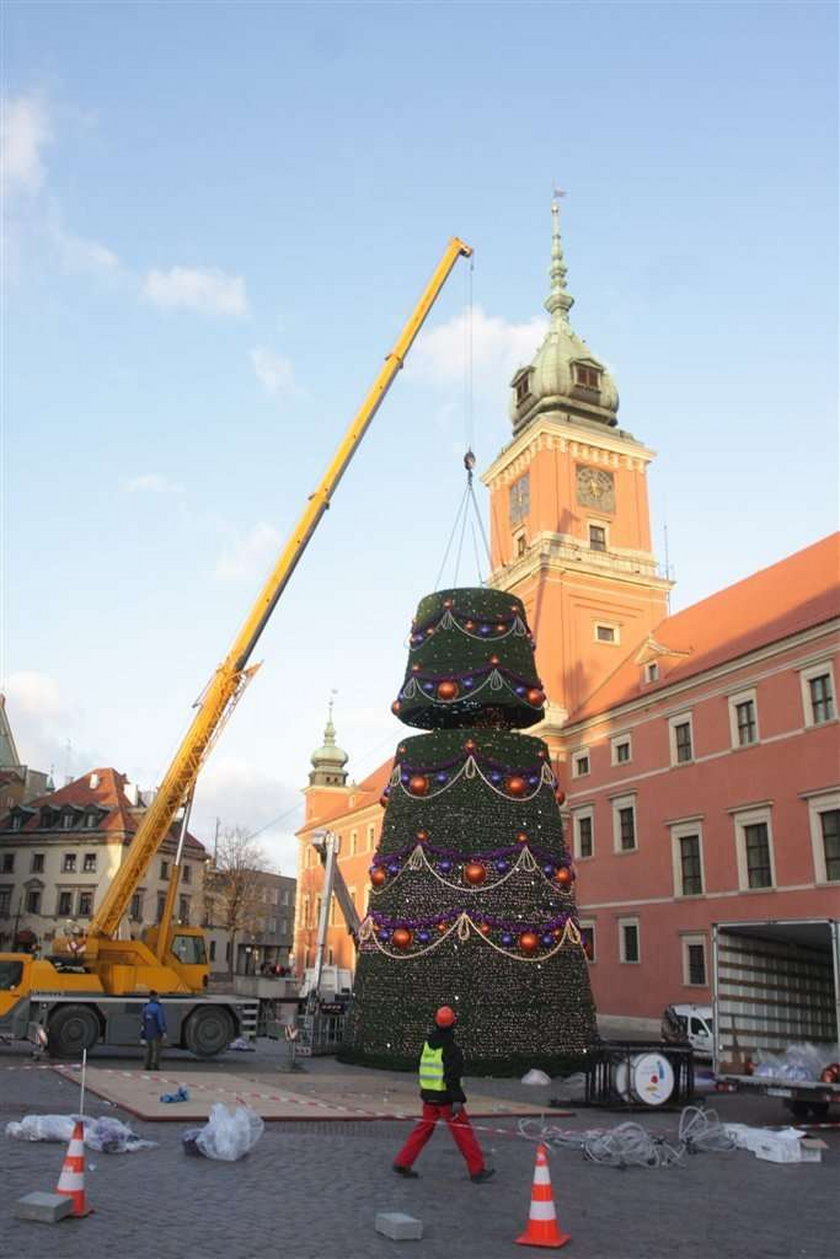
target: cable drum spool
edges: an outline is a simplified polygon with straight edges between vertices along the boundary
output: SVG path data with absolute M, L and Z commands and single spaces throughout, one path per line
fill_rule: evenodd
M 665 1104 L 672 1096 L 675 1086 L 675 1078 L 673 1069 L 669 1061 L 659 1053 L 644 1053 L 630 1057 L 613 1068 L 613 1089 L 625 1102 L 635 1102 L 651 1106 L 659 1106 Z

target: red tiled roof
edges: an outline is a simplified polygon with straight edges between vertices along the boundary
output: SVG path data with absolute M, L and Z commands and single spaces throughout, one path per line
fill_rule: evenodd
M 836 533 L 663 620 L 652 633 L 650 651 L 635 649 L 568 719 L 568 725 L 655 692 L 840 615 L 840 533 Z M 641 660 L 659 660 L 661 677 L 657 683 L 643 684 Z
M 58 810 L 68 805 L 83 809 L 94 806 L 107 810 L 97 826 L 95 834 L 107 834 L 124 833 L 130 837 L 136 832 L 144 810 L 134 808 L 125 792 L 128 777 L 112 768 L 106 767 L 92 770 L 61 788 L 31 800 L 23 808 L 34 813 L 17 833 L 24 836 L 33 832 L 43 833 L 40 823 L 40 810 L 46 806 Z M 198 852 L 205 852 L 204 845 L 188 833 L 185 846 Z M 68 838 L 81 837 L 81 833 L 70 830 L 64 833 Z M 177 827 L 173 826 L 168 834 L 171 839 L 177 840 Z M 0 829 L 6 829 L 7 814 L 0 822 Z

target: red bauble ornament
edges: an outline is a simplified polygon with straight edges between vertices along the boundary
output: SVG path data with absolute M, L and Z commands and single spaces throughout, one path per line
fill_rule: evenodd
M 387 879 L 387 871 L 381 867 L 377 867 L 371 871 L 370 876 L 371 882 L 374 886 L 379 887 L 385 883 Z
M 441 700 L 450 701 L 458 697 L 459 691 L 458 683 L 452 680 L 444 680 L 437 684 L 437 695 Z
M 523 952 L 529 953 L 533 953 L 539 948 L 539 937 L 533 932 L 528 931 L 523 933 L 519 936 L 518 943 Z
M 401 708 L 401 704 L 399 700 L 395 700 L 391 706 L 391 711 L 396 715 L 398 714 Z
M 499 665 L 500 661 L 499 656 L 494 655 L 489 658 L 489 663 L 494 666 Z
M 438 931 L 442 933 L 446 931 L 449 925 L 447 922 L 443 921 L 438 923 L 437 926 Z
M 394 930 L 391 938 L 393 944 L 396 948 L 403 949 L 407 949 L 413 940 L 412 932 L 405 928 L 398 928 Z
M 555 792 L 555 798 L 558 804 L 561 805 L 565 802 L 566 798 L 566 794 L 562 789 L 558 788 Z
M 555 928 L 551 933 L 553 938 L 558 940 L 562 937 L 562 932 L 560 928 Z
M 574 880 L 574 874 L 570 867 L 559 867 L 554 876 L 556 882 L 563 888 L 569 888 Z
M 464 745 L 465 750 L 470 753 L 475 752 L 477 745 L 472 739 L 468 739 Z
M 532 688 L 527 691 L 526 696 L 527 702 L 534 707 L 538 707 L 543 705 L 546 697 L 544 692 L 540 689 L 536 688 Z
M 523 796 L 527 790 L 528 785 L 525 779 L 518 775 L 513 775 L 505 780 L 504 786 L 508 794 L 512 796 L 519 797 Z
M 429 832 L 425 830 L 421 830 L 417 832 L 417 839 L 421 844 L 427 841 L 429 837 Z
M 383 794 L 379 797 L 379 802 L 382 808 L 387 807 L 389 801 L 387 795 Z
M 497 623 L 495 628 L 498 633 L 502 633 L 507 630 L 507 626 L 502 623 Z
M 475 622 L 472 620 L 466 620 L 464 627 L 468 631 L 472 631 L 475 627 Z
M 453 607 L 453 600 L 448 599 L 443 602 L 443 607 L 448 609 Z
M 425 632 L 427 637 L 433 635 L 435 631 L 433 627 L 428 627 Z
M 523 832 L 518 832 L 515 838 L 517 842 L 523 844 L 528 842 L 528 837 L 527 833 Z
M 479 862 L 470 862 L 464 868 L 464 876 L 467 882 L 473 885 L 480 885 L 486 880 L 487 874 L 486 866 Z
M 429 779 L 424 775 L 417 774 L 410 777 L 408 784 L 408 789 L 411 794 L 417 796 L 425 795 L 428 791 L 429 787 Z
M 412 670 L 411 668 L 412 673 L 418 673 L 420 670 L 420 665 L 415 663 L 416 664 L 412 665 Z
M 479 932 L 484 936 L 489 935 L 491 929 L 489 924 L 481 922 L 478 926 Z

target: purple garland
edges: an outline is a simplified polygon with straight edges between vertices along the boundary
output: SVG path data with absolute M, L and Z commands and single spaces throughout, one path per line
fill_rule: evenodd
M 476 854 L 465 855 L 461 852 L 431 845 L 418 839 L 400 849 L 390 853 L 377 852 L 369 868 L 371 872 L 378 868 L 386 868 L 390 874 L 399 873 L 408 857 L 418 846 L 438 860 L 458 864 L 481 863 L 492 862 L 498 866 L 499 861 L 510 863 L 527 846 L 535 858 L 543 867 L 544 872 L 548 873 L 549 866 L 552 874 L 559 868 L 571 869 L 571 862 L 567 860 L 558 860 L 556 856 L 546 849 L 524 843 L 499 848 Z
M 467 689 L 472 688 L 475 679 L 486 679 L 494 670 L 504 678 L 519 697 L 524 698 L 529 689 L 543 689 L 539 680 L 535 683 L 496 664 L 490 664 L 486 666 L 470 669 L 461 675 L 451 671 L 443 673 L 433 673 L 418 671 L 411 673 L 408 680 L 416 682 L 421 689 L 425 690 L 427 685 L 432 686 L 443 681 L 457 681 Z M 459 695 L 456 700 L 444 701 L 452 703 L 466 697 Z M 404 694 L 407 682 L 399 694 L 401 699 Z M 540 705 L 531 705 L 531 707 L 540 707 Z

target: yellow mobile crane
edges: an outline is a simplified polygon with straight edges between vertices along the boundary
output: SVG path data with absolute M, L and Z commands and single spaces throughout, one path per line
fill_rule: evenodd
M 171 1042 L 206 1058 L 221 1052 L 237 1034 L 252 1032 L 256 1019 L 256 1002 L 206 993 L 208 969 L 204 936 L 199 928 L 172 924 L 180 869 L 180 855 L 199 769 L 257 667 L 248 663 L 261 634 L 332 497 L 339 482 L 458 257 L 472 255 L 471 247 L 453 237 L 422 295 L 341 442 L 227 654 L 200 697 L 194 718 L 132 840 L 125 861 L 109 886 L 91 922 L 84 944 L 72 936 L 56 945 L 55 956 L 41 960 L 26 954 L 0 954 L 0 1036 L 45 1040 L 54 1056 L 73 1056 L 97 1043 L 136 1044 L 140 1009 L 150 988 L 162 993 Z M 138 940 L 120 940 L 116 934 L 135 891 L 182 809 L 180 844 L 161 921 Z

